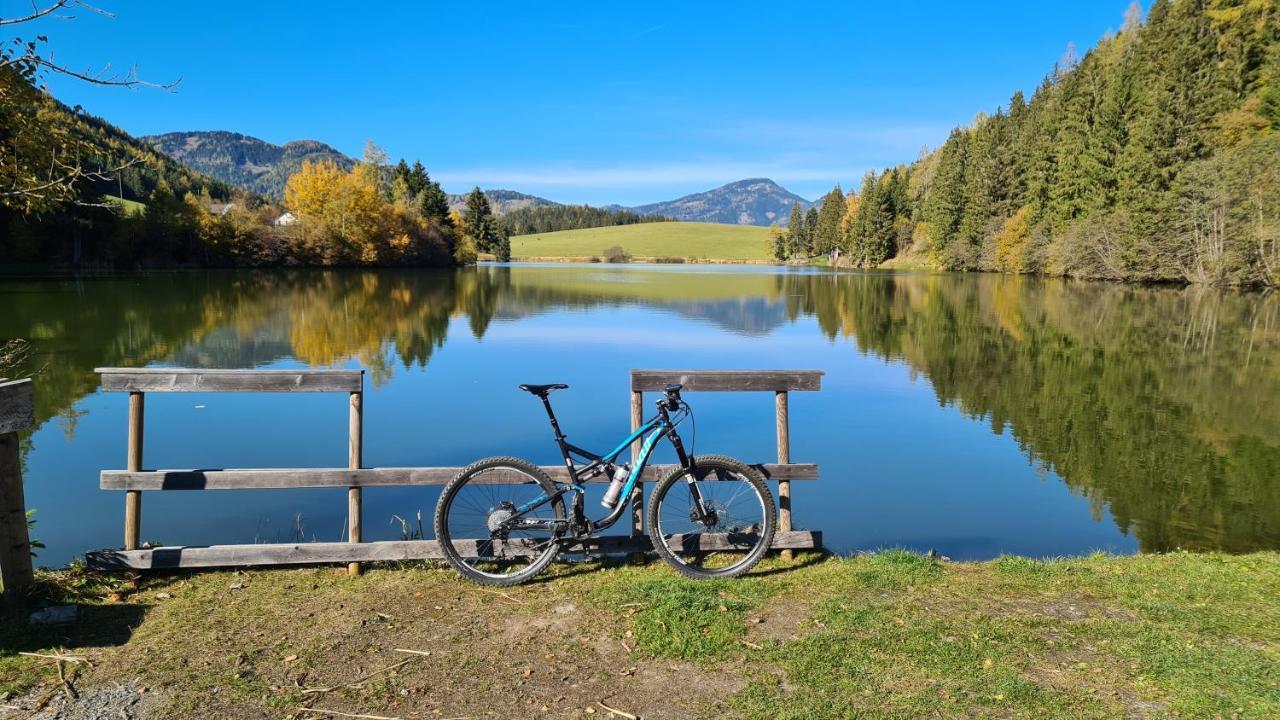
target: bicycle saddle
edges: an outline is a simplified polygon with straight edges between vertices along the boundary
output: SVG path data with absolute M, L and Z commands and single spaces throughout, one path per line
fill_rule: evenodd
M 561 389 L 567 389 L 570 387 L 565 384 L 545 384 L 541 385 L 529 384 L 521 384 L 519 388 L 536 396 L 542 397 L 546 397 L 550 392 Z

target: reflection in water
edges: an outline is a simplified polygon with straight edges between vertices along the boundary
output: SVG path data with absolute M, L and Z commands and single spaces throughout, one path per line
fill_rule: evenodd
M 723 334 L 765 343 L 807 317 L 833 342 L 854 342 L 860 352 L 903 363 L 930 383 L 939 401 L 1012 436 L 1029 459 L 1090 500 L 1096 519 L 1110 512 L 1121 529 L 1136 534 L 1143 550 L 1185 548 L 1239 551 L 1280 546 L 1280 303 L 1274 296 L 1225 293 L 1202 288 L 1157 288 L 973 274 L 850 274 L 762 269 L 526 267 L 440 271 L 313 271 L 254 273 L 178 273 L 82 280 L 7 280 L 0 283 L 0 338 L 24 337 L 36 351 L 19 372 L 38 372 L 37 413 L 41 423 L 57 417 L 68 434 L 75 430 L 77 402 L 96 391 L 95 366 L 161 364 L 213 367 L 253 367 L 288 359 L 319 366 L 355 360 L 369 369 L 375 388 L 404 368 L 424 367 L 463 318 L 473 337 L 482 338 L 494 321 L 515 321 L 553 311 L 643 308 L 710 325 L 708 343 Z M 918 437 L 914 450 L 928 452 L 929 437 Z

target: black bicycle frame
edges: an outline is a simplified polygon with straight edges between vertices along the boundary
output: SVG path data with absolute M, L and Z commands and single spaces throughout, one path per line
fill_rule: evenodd
M 601 455 L 569 443 L 562 432 L 547 395 L 542 398 L 571 482 L 552 493 L 543 495 L 516 508 L 516 514 L 508 521 L 521 528 L 546 526 L 548 521 L 519 519 L 526 513 L 570 491 L 574 492 L 574 524 L 588 535 L 611 527 L 625 513 L 637 486 L 639 478 L 649 459 L 658 440 L 665 437 L 675 450 L 680 466 L 686 470 L 694 470 L 693 462 L 686 452 L 676 427 L 683 419 L 672 420 L 666 402 L 659 401 L 657 414 L 639 427 L 611 452 Z M 605 472 L 621 454 L 644 437 L 640 452 L 616 504 L 607 516 L 597 521 L 588 521 L 585 517 L 582 482 Z M 701 495 L 690 474 L 689 485 L 695 507 L 700 516 L 707 515 Z M 575 467 L 574 454 L 589 462 L 581 468 Z

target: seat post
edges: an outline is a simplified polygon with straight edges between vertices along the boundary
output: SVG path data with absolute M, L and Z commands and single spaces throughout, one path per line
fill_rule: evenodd
M 565 439 L 563 435 L 549 400 L 549 395 L 542 395 L 541 399 L 548 415 L 557 441 L 563 445 Z

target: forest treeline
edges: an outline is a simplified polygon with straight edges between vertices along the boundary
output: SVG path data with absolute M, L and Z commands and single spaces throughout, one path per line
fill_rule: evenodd
M 939 267 L 1129 280 L 1272 286 L 1280 284 L 1280 15 L 1276 0 L 1156 0 L 1144 21 L 1136 3 L 1127 13 L 1123 26 L 1078 60 L 1070 51 L 1027 100 L 1020 91 L 1003 107 L 953 131 L 943 146 L 912 163 L 868 175 L 856 193 L 840 204 L 829 194 L 820 209 L 793 218 L 788 230 L 775 231 L 774 253 L 781 259 L 839 253 L 861 266 L 875 266 L 896 255 L 919 254 Z
M 627 209 L 602 208 L 585 205 L 551 205 L 521 208 L 504 214 L 501 219 L 509 234 L 513 236 L 569 230 L 653 222 L 668 222 L 674 219 L 658 215 L 643 215 Z

